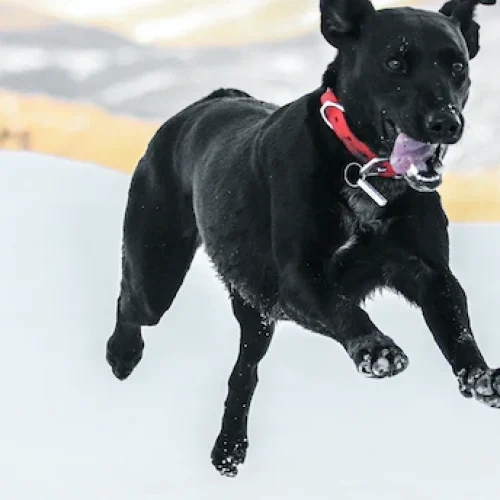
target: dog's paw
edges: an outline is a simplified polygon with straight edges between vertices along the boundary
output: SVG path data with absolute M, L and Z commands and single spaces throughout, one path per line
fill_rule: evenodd
M 212 452 L 211 457 L 212 462 L 217 471 L 222 475 L 228 477 L 235 477 L 238 473 L 238 466 L 244 463 L 248 447 L 248 438 L 239 438 L 235 440 L 229 440 L 221 434 L 217 440 Z
M 112 371 L 116 378 L 122 381 L 129 377 L 132 372 L 142 358 L 144 347 L 144 343 L 141 336 L 130 338 L 125 341 L 114 336 L 112 336 L 107 343 L 107 350 L 106 357 L 107 361 L 111 367 Z
M 367 378 L 375 378 L 380 379 L 394 376 L 404 371 L 409 366 L 409 361 L 407 355 L 388 337 L 375 335 L 369 339 L 365 339 L 362 343 L 358 344 L 356 349 L 352 356 L 359 372 Z
M 500 369 L 493 370 L 491 369 L 476 368 L 469 370 L 463 369 L 458 373 L 459 391 L 466 397 L 473 398 L 490 407 L 496 408 L 500 408 Z

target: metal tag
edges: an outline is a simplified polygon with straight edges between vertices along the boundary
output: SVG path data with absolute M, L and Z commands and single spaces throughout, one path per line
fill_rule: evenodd
M 347 184 L 352 188 L 360 188 L 376 203 L 381 207 L 385 207 L 387 203 L 387 199 L 367 181 L 367 173 L 369 169 L 368 166 L 369 165 L 370 169 L 372 165 L 366 164 L 364 167 L 358 163 L 350 163 L 345 170 L 345 179 Z M 357 179 L 354 183 L 349 177 L 350 171 L 355 167 L 358 171 L 356 175 Z

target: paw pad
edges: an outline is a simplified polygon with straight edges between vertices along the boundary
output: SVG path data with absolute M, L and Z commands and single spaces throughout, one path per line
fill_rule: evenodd
M 395 376 L 405 370 L 409 363 L 408 359 L 404 352 L 394 344 L 392 347 L 375 347 L 370 351 L 365 348 L 361 357 L 361 361 L 358 365 L 358 371 L 365 376 L 369 378 L 383 378 Z
M 459 372 L 457 377 L 459 382 L 459 391 L 466 397 L 473 398 L 488 406 L 496 408 L 500 408 L 500 370 L 495 370 L 480 368 L 476 368 L 468 370 L 464 369 Z

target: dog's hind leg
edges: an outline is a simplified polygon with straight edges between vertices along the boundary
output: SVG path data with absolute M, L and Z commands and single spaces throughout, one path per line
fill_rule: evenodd
M 222 474 L 228 476 L 235 476 L 238 472 L 237 467 L 244 462 L 248 445 L 247 430 L 247 421 L 252 398 L 258 381 L 258 365 L 267 352 L 274 333 L 275 323 L 263 316 L 255 309 L 243 301 L 239 295 L 233 295 L 232 300 L 233 312 L 240 325 L 241 334 L 239 352 L 237 360 L 229 380 L 229 389 L 226 401 L 221 430 L 212 452 L 212 461 L 217 470 Z
M 199 243 L 199 239 L 191 204 L 180 190 L 178 183 L 167 169 L 163 169 L 161 179 L 153 171 L 153 167 L 147 159 L 143 159 L 139 164 L 132 180 L 124 222 L 121 290 L 117 304 L 116 327 L 107 344 L 107 360 L 117 378 L 123 380 L 129 376 L 142 357 L 144 345 L 140 327 L 156 325 L 172 303 L 187 273 Z

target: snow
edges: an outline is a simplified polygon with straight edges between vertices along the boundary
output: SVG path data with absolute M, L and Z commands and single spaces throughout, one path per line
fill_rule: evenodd
M 163 90 L 177 80 L 176 76 L 173 72 L 166 70 L 159 69 L 154 71 L 145 72 L 133 77 L 110 86 L 101 92 L 99 96 L 107 105 L 118 105 L 132 99 L 141 97 L 146 93 Z
M 101 167 L 47 156 L 1 151 L 0 156 L 0 225 L 2 232 L 0 271 L 1 362 L 0 489 L 2 500 L 48 499 L 55 500 L 264 499 L 416 500 L 434 498 L 461 500 L 496 498 L 498 490 L 494 470 L 500 447 L 499 412 L 459 396 L 457 384 L 418 313 L 391 294 L 368 305 L 375 322 L 398 342 L 410 358 L 410 368 L 400 376 L 386 381 L 363 379 L 338 344 L 289 324 L 282 324 L 262 368 L 250 419 L 250 451 L 237 479 L 219 478 L 208 458 L 219 427 L 227 380 L 237 352 L 238 331 L 225 294 L 201 251 L 175 303 L 158 327 L 146 330 L 146 356 L 128 381 L 121 383 L 114 379 L 104 359 L 105 343 L 114 325 L 115 300 L 118 288 L 121 223 L 130 177 Z M 499 225 L 452 225 L 452 266 L 466 289 L 477 338 L 489 362 L 500 366 L 500 336 L 496 333 L 500 231 Z
M 60 47 L 57 51 L 36 47 L 26 47 L 10 45 L 9 47 L 0 47 L 0 75 L 7 74 L 24 74 L 31 71 L 45 70 L 51 67 L 55 67 L 56 69 L 68 71 L 75 80 L 81 81 L 104 70 L 112 62 L 112 56 L 108 51 L 95 49 L 79 50 L 66 50 Z M 118 52 L 115 57 L 119 59 L 124 56 Z
M 221 22 L 232 21 L 244 18 L 251 15 L 269 4 L 268 0 L 253 0 L 250 2 L 231 2 L 213 3 L 205 6 L 193 5 L 191 9 L 187 9 L 180 14 L 144 22 L 138 25 L 135 30 L 136 38 L 142 42 L 151 42 L 158 38 L 174 38 L 197 30 L 201 28 L 206 28 L 217 24 Z
M 115 16 L 127 11 L 132 11 L 140 7 L 146 7 L 164 2 L 166 0 L 107 0 L 103 2 L 84 0 L 39 0 L 38 8 L 42 7 L 53 13 L 78 18 L 90 18 L 104 16 Z M 22 0 L 26 3 L 32 2 L 32 0 Z

